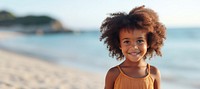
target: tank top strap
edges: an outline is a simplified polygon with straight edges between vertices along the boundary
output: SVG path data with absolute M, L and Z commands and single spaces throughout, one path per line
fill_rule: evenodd
M 123 73 L 119 65 L 117 66 L 121 74 L 122 73 Z
M 147 68 L 148 74 L 150 74 L 150 64 L 147 64 L 147 66 L 148 70 Z

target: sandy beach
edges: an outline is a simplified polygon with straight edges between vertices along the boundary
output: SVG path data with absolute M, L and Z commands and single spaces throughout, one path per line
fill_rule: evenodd
M 72 68 L 66 68 L 39 60 L 37 59 L 24 56 L 13 53 L 8 52 L 1 50 L 0 51 L 0 89 L 102 89 L 103 87 L 103 76 L 98 74 L 87 72 L 80 70 Z
M 81 70 L 82 69 L 76 69 L 69 66 L 70 67 L 65 67 L 57 65 L 47 62 L 37 58 L 34 58 L 7 51 L 0 49 L 0 89 L 103 89 L 104 83 L 104 76 L 100 74 Z M 20 35 L 17 33 L 13 33 L 9 34 L 0 32 L 0 38 L 5 40 L 5 39 L 13 36 L 14 35 Z

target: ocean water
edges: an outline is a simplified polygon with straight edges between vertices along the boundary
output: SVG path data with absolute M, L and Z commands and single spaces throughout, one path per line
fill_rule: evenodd
M 83 70 L 100 73 L 105 74 L 109 68 L 119 64 L 123 61 L 116 61 L 115 58 L 111 58 L 106 47 L 103 42 L 99 42 L 100 32 L 96 31 L 91 32 L 75 33 L 67 33 L 43 35 L 27 35 L 10 39 L 4 40 L 0 40 L 0 46 L 8 49 L 14 51 L 25 54 L 31 56 L 42 57 L 46 61 L 54 63 L 65 66 L 72 66 Z M 167 30 L 167 38 L 162 49 L 163 55 L 162 57 L 155 57 L 151 60 L 147 60 L 150 64 L 156 66 L 161 71 L 163 84 L 162 83 L 162 87 L 170 89 L 200 89 L 200 32 L 200 28 L 172 28 Z

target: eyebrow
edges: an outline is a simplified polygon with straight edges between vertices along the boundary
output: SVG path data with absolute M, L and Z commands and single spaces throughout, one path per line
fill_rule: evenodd
M 131 39 L 129 38 L 123 38 L 122 40 Z
M 139 37 L 136 39 L 145 39 L 145 37 Z
M 139 37 L 136 39 L 146 39 L 143 37 Z M 126 40 L 131 38 L 124 38 L 121 40 Z

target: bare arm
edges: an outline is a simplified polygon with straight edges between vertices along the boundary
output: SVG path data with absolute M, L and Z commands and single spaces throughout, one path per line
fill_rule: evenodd
M 119 72 L 117 68 L 118 67 L 114 67 L 110 69 L 107 73 L 105 80 L 105 88 L 103 89 L 114 89 L 114 83 L 116 79 L 119 74 Z
M 154 89 L 161 89 L 160 86 L 160 82 L 161 78 L 160 71 L 158 69 L 157 71 L 154 83 Z
M 154 89 L 161 89 L 161 85 L 160 87 L 161 84 L 160 82 L 161 80 L 161 76 L 160 72 L 156 67 L 152 66 L 151 67 L 151 72 L 152 76 L 154 79 Z

